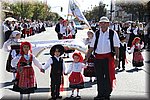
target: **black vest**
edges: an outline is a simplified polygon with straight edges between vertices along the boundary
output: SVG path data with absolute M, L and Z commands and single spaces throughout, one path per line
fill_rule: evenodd
M 51 57 L 53 61 L 53 64 L 51 64 L 51 72 L 50 76 L 53 77 L 51 76 L 62 75 L 63 69 L 63 59 L 59 58 L 59 62 L 55 57 Z
M 114 44 L 113 41 L 114 31 L 111 29 L 109 29 L 109 38 L 110 42 L 111 52 L 114 57 L 115 54 Z M 100 31 L 100 30 L 96 31 L 95 33 L 96 37 L 95 35 L 96 39 L 94 45 L 94 54 L 97 47 L 99 37 Z

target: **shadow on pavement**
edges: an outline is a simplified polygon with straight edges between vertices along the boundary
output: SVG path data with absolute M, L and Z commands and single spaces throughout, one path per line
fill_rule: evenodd
M 72 97 L 67 97 L 62 100 L 80 100 L 82 98 Z
M 120 72 L 124 72 L 126 70 L 124 69 L 123 69 L 119 70 L 121 69 L 116 69 L 115 72 L 115 74 L 118 74 Z
M 142 68 L 132 68 L 134 69 L 127 70 L 125 71 L 130 73 L 137 72 L 143 70 Z
M 0 88 L 6 87 L 14 84 L 12 83 L 14 82 L 6 82 L 4 83 L 0 83 Z
M 35 93 L 47 92 L 51 92 L 51 89 L 49 88 L 37 88 L 35 91 Z M 82 89 L 87 88 L 91 88 L 92 86 L 93 85 L 97 83 L 95 82 L 85 82 L 84 84 L 84 88 Z M 11 82 L 8 82 L 4 83 L 0 83 L 5 85 L 2 85 L 2 87 L 7 87 L 5 86 L 13 85 L 13 83 Z M 63 91 L 71 91 L 72 89 L 68 87 L 63 89 L 65 90 Z M 8 89 L 13 91 L 13 89 L 12 88 L 8 88 Z

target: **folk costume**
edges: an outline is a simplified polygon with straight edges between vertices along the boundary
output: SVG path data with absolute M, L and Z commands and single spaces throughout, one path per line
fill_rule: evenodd
M 57 35 L 59 40 L 62 39 L 62 35 L 63 37 L 62 32 L 62 28 L 63 24 L 61 23 L 57 23 L 55 28 L 55 32 L 57 32 Z M 61 17 L 58 19 L 61 21 L 65 20 Z
M 43 68 L 46 70 L 47 68 L 51 67 L 50 77 L 51 79 L 51 93 L 52 99 L 62 98 L 60 95 L 60 89 L 61 83 L 63 87 L 63 80 L 62 82 L 63 76 L 64 71 L 65 73 L 65 65 L 63 60 L 60 56 L 64 53 L 64 47 L 61 45 L 55 45 L 51 48 L 50 53 L 50 55 L 53 57 L 50 57 L 46 64 L 45 64 Z M 57 49 L 59 50 L 57 51 L 61 53 L 60 54 L 58 58 L 55 54 L 54 54 Z
M 81 73 L 83 68 L 86 68 L 86 66 L 82 63 L 83 59 L 82 55 L 79 53 L 74 53 L 72 57 L 74 58 L 74 56 L 79 56 L 80 59 L 79 62 L 74 62 L 71 64 L 70 65 L 67 71 L 67 74 L 71 73 L 69 77 L 69 83 L 70 81 L 69 87 L 75 89 L 79 89 L 84 88 L 84 82 L 83 77 Z
M 35 75 L 33 68 L 32 63 L 40 69 L 42 68 L 42 66 L 39 62 L 34 55 L 31 54 L 32 50 L 31 49 L 31 44 L 28 42 L 22 42 L 20 48 L 20 52 L 16 57 L 12 59 L 11 65 L 16 68 L 17 68 L 16 82 L 15 83 L 13 89 L 15 91 L 20 92 L 20 94 L 27 94 L 34 93 L 34 91 L 37 87 L 37 85 Z M 29 51 L 31 52 L 27 54 L 24 54 L 23 47 L 24 45 L 28 45 L 30 49 Z
M 123 35 L 124 34 L 120 35 L 120 39 L 121 43 L 120 41 L 119 54 L 119 62 L 118 69 L 120 69 L 120 64 L 122 61 L 122 69 L 125 70 L 125 64 L 126 56 L 126 52 L 127 44 L 123 41 L 127 38 Z
M 72 36 L 71 27 L 68 26 L 68 21 L 67 20 L 63 20 L 63 25 L 62 29 L 63 39 L 72 39 Z
M 140 67 L 144 65 L 144 62 L 143 64 L 144 59 L 142 55 L 141 50 L 144 46 L 144 45 L 143 41 L 142 44 L 138 43 L 137 42 L 141 40 L 139 37 L 135 37 L 132 43 L 131 50 L 132 53 L 133 51 L 133 60 L 132 61 L 133 67 Z
M 8 58 L 6 64 L 6 71 L 9 72 L 13 73 L 13 79 L 12 82 L 15 78 L 16 69 L 11 66 L 11 60 L 19 54 L 20 50 L 20 43 L 21 43 L 20 39 L 17 39 L 15 38 L 17 34 L 22 34 L 18 31 L 13 31 L 11 35 L 13 37 L 9 39 L 5 42 L 4 43 L 3 47 L 4 51 L 9 52 Z
M 74 39 L 75 39 L 77 31 L 77 29 L 72 21 L 71 23 L 70 21 L 71 25 L 69 26 L 71 31 L 72 37 Z
M 100 27 L 100 30 L 96 32 L 94 36 L 90 45 L 91 48 L 94 48 L 95 55 L 95 59 L 94 63 L 95 65 L 95 69 L 97 81 L 97 87 L 98 95 L 93 99 L 109 98 L 111 93 L 113 89 L 114 83 L 113 85 L 115 78 L 115 69 L 114 56 L 113 56 L 114 54 L 112 50 L 112 47 L 119 47 L 120 40 L 119 39 L 117 32 L 114 31 L 108 28 L 104 33 Z M 109 19 L 106 17 L 101 17 L 99 22 L 109 22 Z M 113 36 L 114 37 L 110 36 L 113 32 Z M 97 37 L 96 33 L 100 35 Z M 113 44 L 113 45 L 111 44 L 112 42 Z
M 92 77 L 95 77 L 95 73 L 94 62 L 94 56 L 92 53 L 87 62 L 87 67 L 85 68 L 83 73 L 85 77 L 91 77 L 90 81 L 92 81 Z M 90 44 L 92 40 L 93 39 L 87 38 L 84 40 L 84 44 L 89 46 L 88 47 L 89 49 L 90 45 Z M 92 33 L 91 32 L 91 34 L 92 34 Z
M 131 47 L 133 39 L 138 35 L 135 31 L 134 31 L 137 27 L 135 22 L 130 24 L 132 25 L 127 29 L 127 33 L 130 34 L 127 46 L 130 47 Z

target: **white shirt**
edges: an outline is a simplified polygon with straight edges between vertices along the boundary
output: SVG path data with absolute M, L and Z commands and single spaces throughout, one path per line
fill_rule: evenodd
M 59 24 L 60 26 L 60 33 L 63 34 L 65 32 L 63 28 L 63 24 Z
M 135 45 L 138 46 L 139 49 L 142 49 L 144 46 L 144 42 L 141 43 L 143 44 L 139 44 L 139 43 Z M 129 53 L 133 53 L 135 48 L 135 46 L 134 44 L 131 48 L 131 52 Z
M 68 75 L 70 72 L 82 72 L 82 69 L 87 67 L 84 65 L 86 64 L 79 62 L 75 63 L 74 61 L 72 64 L 70 64 L 67 70 Z
M 45 70 L 49 68 L 50 67 L 51 67 L 51 64 L 53 64 L 53 61 L 51 57 L 50 57 L 43 67 L 44 70 L 45 68 Z M 65 71 L 65 64 L 63 60 L 63 74 Z M 55 57 L 59 62 L 59 58 L 61 57 Z M 51 68 L 50 68 L 50 69 L 51 69 Z
M 11 66 L 13 67 L 17 67 L 17 65 L 20 59 L 21 59 L 21 55 L 18 55 L 11 60 Z M 33 55 L 32 57 L 32 61 L 36 67 L 37 66 L 40 70 L 42 68 L 42 64 L 38 61 L 36 57 Z
M 136 35 L 138 35 L 138 31 L 143 31 L 143 35 L 144 33 L 144 28 L 142 27 L 137 28 L 139 27 L 137 27 L 134 31 L 133 29 L 133 33 Z
M 111 51 L 110 43 L 109 36 L 109 27 L 106 32 L 103 33 L 100 28 L 100 33 L 98 41 L 97 47 L 95 51 L 95 53 L 100 54 L 104 54 L 112 52 Z M 117 33 L 114 31 L 113 41 L 114 43 L 114 47 L 120 47 L 120 41 Z M 94 47 L 95 42 L 96 38 L 95 33 L 91 42 L 90 47 Z
M 90 45 L 92 40 L 93 39 L 85 38 L 84 37 L 83 41 L 85 45 Z
M 9 30 L 10 30 L 9 27 L 4 24 L 3 27 L 4 27 L 3 31 L 4 33 Z
M 121 31 L 121 28 L 119 24 L 115 24 L 112 26 L 112 30 L 118 31 L 120 30 Z M 119 29 L 119 30 L 118 30 L 118 29 Z
M 20 39 L 8 39 L 8 40 L 4 42 L 2 49 L 7 52 L 9 52 L 11 49 L 11 45 L 19 45 L 20 43 L 18 42 L 21 42 Z
M 131 26 L 127 29 L 127 33 L 131 34 L 130 30 L 131 30 Z M 134 31 L 137 27 L 136 28 L 132 28 L 133 29 L 133 33 L 136 35 L 138 34 Z

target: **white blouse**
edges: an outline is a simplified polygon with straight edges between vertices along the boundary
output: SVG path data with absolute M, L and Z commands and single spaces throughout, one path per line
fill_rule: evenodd
M 82 69 L 87 67 L 84 65 L 86 64 L 79 62 L 75 63 L 74 61 L 72 64 L 70 64 L 68 68 L 66 73 L 69 74 L 71 72 L 82 72 Z
M 109 27 L 106 32 L 103 33 L 100 28 L 100 33 L 98 41 L 97 47 L 95 51 L 95 53 L 100 54 L 104 54 L 112 52 L 111 51 L 110 43 L 109 34 Z M 114 31 L 113 41 L 114 45 L 114 47 L 120 47 L 120 41 L 118 35 L 116 31 Z M 90 45 L 90 47 L 94 47 L 95 42 L 96 38 L 96 36 L 94 35 Z
M 7 52 L 9 52 L 11 49 L 11 45 L 19 45 L 21 41 L 18 39 L 9 39 L 5 42 L 4 43 L 2 49 Z
M 45 68 L 45 70 L 49 68 L 50 67 L 51 67 L 51 64 L 53 64 L 53 61 L 51 57 L 47 60 L 47 61 L 43 67 L 44 70 Z M 63 73 L 64 73 L 66 69 L 65 66 L 64 59 L 63 61 Z M 61 57 L 55 57 L 59 62 L 59 58 Z M 51 71 L 50 70 L 50 72 L 51 72 Z M 51 69 L 51 68 L 50 68 L 50 69 Z
M 17 68 L 17 65 L 20 59 L 21 59 L 21 55 L 18 55 L 12 59 L 11 62 L 11 66 Z M 42 67 L 42 65 L 34 55 L 32 55 L 32 61 L 36 67 L 37 66 L 40 70 Z

